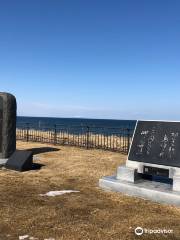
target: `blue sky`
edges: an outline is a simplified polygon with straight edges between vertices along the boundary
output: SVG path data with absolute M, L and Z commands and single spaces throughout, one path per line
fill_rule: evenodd
M 18 115 L 33 116 L 76 117 L 126 119 L 157 119 L 180 120 L 180 1 L 172 0 L 90 0 L 33 0 L 29 1 L 19 0 L 0 1 L 0 91 L 12 92 L 16 97 L 18 104 Z

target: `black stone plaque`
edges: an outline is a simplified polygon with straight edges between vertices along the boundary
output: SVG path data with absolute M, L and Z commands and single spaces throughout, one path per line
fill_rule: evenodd
M 27 171 L 32 169 L 33 156 L 32 151 L 16 150 L 11 156 L 8 160 L 5 166 L 8 169 L 10 169 L 18 171 Z
M 163 165 L 175 167 L 180 167 L 180 122 L 174 122 L 152 121 L 138 121 L 137 124 L 134 135 L 129 154 L 128 160 L 148 163 L 160 165 Z
M 154 176 L 156 176 L 169 177 L 169 169 L 165 169 L 152 167 L 148 166 L 144 166 L 143 173 L 146 174 Z

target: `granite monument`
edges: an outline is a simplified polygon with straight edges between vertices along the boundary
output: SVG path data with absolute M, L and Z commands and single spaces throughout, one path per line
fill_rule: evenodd
M 16 103 L 16 99 L 12 94 L 6 93 L 1 92 L 0 95 L 0 158 L 1 162 L 6 162 L 7 159 L 13 154 L 16 149 L 16 110 L 17 108 Z
M 159 202 L 172 204 L 176 205 L 180 205 L 180 122 L 154 121 L 137 121 L 136 127 L 126 163 L 125 165 L 118 167 L 116 176 L 104 177 L 99 180 L 99 184 L 102 188 L 121 192 L 130 195 L 144 198 Z

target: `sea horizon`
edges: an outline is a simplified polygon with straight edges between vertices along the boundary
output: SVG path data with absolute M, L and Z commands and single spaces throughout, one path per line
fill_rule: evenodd
M 64 117 L 38 117 L 32 116 L 34 117 L 24 116 L 17 116 L 17 126 L 22 126 L 23 124 L 27 124 L 27 123 L 34 127 L 38 128 L 39 127 L 54 127 L 54 125 L 74 126 L 83 126 L 96 127 L 101 128 L 99 127 L 106 128 L 126 128 L 126 127 L 130 128 L 134 128 L 136 123 L 136 120 L 118 119 L 113 119 L 85 118 L 78 118 L 68 117 L 70 118 Z
M 125 119 L 121 118 L 123 119 L 109 118 L 95 118 L 91 117 L 93 118 L 89 117 L 74 117 L 76 116 L 72 117 L 62 117 L 50 116 L 52 117 L 46 116 L 31 116 L 17 115 L 17 118 L 49 118 L 64 119 L 80 119 L 95 120 L 108 120 L 123 121 L 138 121 L 135 119 Z

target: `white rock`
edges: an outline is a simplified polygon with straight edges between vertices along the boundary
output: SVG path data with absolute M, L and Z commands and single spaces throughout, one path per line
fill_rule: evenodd
M 47 239 L 47 238 L 43 240 L 55 240 L 55 238 L 49 238 Z
M 40 196 L 54 196 L 52 197 L 62 195 L 68 193 L 76 193 L 80 191 L 70 190 L 63 190 L 61 191 L 51 191 L 44 194 L 40 194 Z
M 29 238 L 29 235 L 25 235 L 23 236 L 19 236 L 19 240 L 23 240 Z

